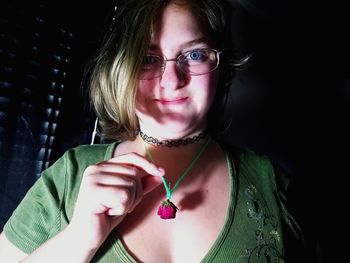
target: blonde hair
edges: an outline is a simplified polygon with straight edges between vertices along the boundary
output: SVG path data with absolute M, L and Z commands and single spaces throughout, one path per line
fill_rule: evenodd
M 158 19 L 164 9 L 170 2 L 190 7 L 197 19 L 200 26 L 203 31 L 213 43 L 215 47 L 222 50 L 226 48 L 219 46 L 228 41 L 222 38 L 229 35 L 224 31 L 226 27 L 225 12 L 219 0 L 194 0 L 190 1 L 180 0 L 127 0 L 118 7 L 116 12 L 114 25 L 104 40 L 101 48 L 93 62 L 94 66 L 90 78 L 90 98 L 100 123 L 102 134 L 105 138 L 122 140 L 135 138 L 138 127 L 138 122 L 135 112 L 135 101 L 137 88 L 139 81 L 138 77 L 141 65 L 144 57 L 148 51 L 152 36 L 157 25 Z M 221 60 L 221 64 L 227 64 L 225 60 Z M 226 51 L 225 58 L 230 57 Z M 227 51 L 232 51 L 232 45 Z

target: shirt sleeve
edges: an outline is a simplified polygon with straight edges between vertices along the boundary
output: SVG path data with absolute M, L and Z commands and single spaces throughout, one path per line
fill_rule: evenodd
M 30 254 L 44 242 L 60 231 L 61 227 L 61 219 L 60 212 L 65 188 L 66 174 L 66 156 L 64 156 L 59 159 L 50 167 L 44 171 L 36 182 L 29 190 L 19 205 L 15 210 L 7 222 L 4 227 L 4 232 L 8 240 L 25 253 Z

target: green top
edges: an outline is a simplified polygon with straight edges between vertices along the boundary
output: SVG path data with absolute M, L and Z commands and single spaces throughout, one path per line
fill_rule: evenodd
M 225 222 L 213 246 L 208 252 L 202 262 L 284 262 L 282 223 L 282 218 L 285 213 L 285 209 L 278 196 L 273 167 L 268 158 L 258 155 L 251 151 L 241 152 L 236 159 L 232 158 L 231 154 L 225 151 L 230 179 L 230 199 Z M 88 145 L 79 146 L 68 151 L 50 167 L 43 172 L 41 176 L 27 194 L 4 227 L 4 232 L 8 240 L 24 252 L 29 254 L 51 237 L 65 228 L 71 220 L 83 173 L 87 166 L 111 158 L 116 143 L 110 144 Z M 113 231 L 95 255 L 93 262 L 136 262 L 128 252 Z

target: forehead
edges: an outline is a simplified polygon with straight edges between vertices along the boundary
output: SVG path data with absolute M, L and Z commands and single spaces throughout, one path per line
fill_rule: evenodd
M 166 49 L 177 48 L 181 49 L 202 44 L 208 44 L 209 42 L 208 35 L 204 32 L 201 25 L 189 6 L 185 5 L 179 5 L 171 3 L 165 7 L 154 29 L 154 33 L 151 42 L 151 47 L 155 48 Z

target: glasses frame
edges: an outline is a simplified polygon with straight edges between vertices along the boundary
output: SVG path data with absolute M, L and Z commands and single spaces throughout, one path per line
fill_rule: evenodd
M 204 75 L 209 73 L 217 69 L 219 65 L 220 61 L 220 55 L 223 53 L 215 49 L 209 48 L 196 48 L 198 49 L 189 50 L 181 54 L 175 58 L 167 59 L 165 55 L 154 55 L 152 54 L 153 57 L 156 57 L 161 58 L 162 61 L 161 70 L 160 74 L 149 78 L 140 78 L 140 80 L 149 80 L 161 77 L 164 73 L 167 62 L 172 61 L 174 61 L 178 70 L 185 75 L 195 76 Z M 210 51 L 215 53 L 216 60 L 216 64 L 214 68 L 207 72 L 203 73 L 196 73 L 188 72 L 183 69 L 181 65 L 181 59 L 187 57 L 185 56 L 191 52 L 196 51 L 199 50 Z

